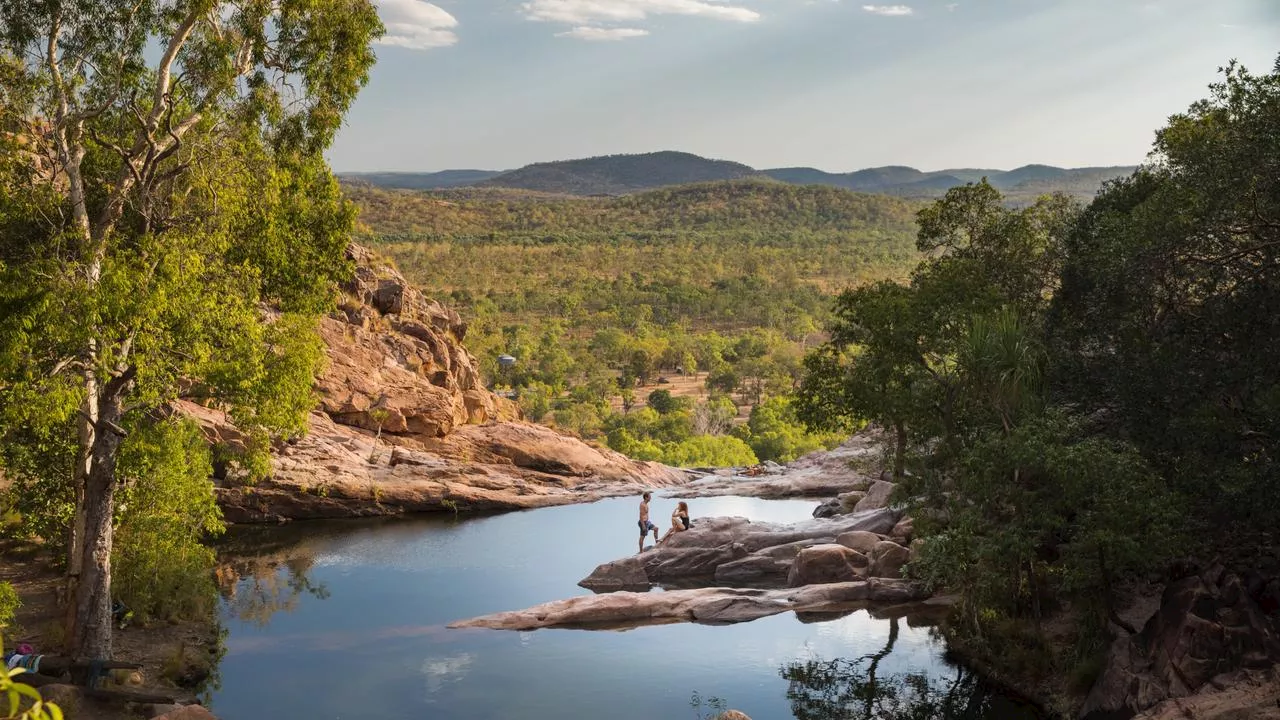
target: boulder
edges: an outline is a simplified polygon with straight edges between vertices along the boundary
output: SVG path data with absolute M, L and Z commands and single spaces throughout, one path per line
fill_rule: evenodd
M 667 541 L 638 555 L 601 565 L 578 584 L 584 588 L 605 591 L 616 589 L 619 577 L 638 577 L 631 565 L 638 560 L 643 565 L 645 576 L 650 583 L 727 582 L 749 580 L 756 583 L 781 585 L 785 583 L 793 558 L 806 547 L 834 542 L 839 535 L 856 530 L 887 533 L 896 523 L 900 515 L 892 509 L 884 509 L 827 519 L 814 519 L 791 524 L 758 523 L 739 517 L 699 518 L 690 530 L 676 534 Z
M 1266 669 L 1280 660 L 1280 640 L 1275 621 L 1265 613 L 1237 575 L 1226 573 L 1219 565 L 1167 584 L 1159 608 L 1138 634 L 1117 639 L 1110 648 L 1103 671 L 1084 702 L 1082 717 L 1132 716 L 1167 700 L 1186 698 L 1212 683 L 1214 678 L 1231 672 Z M 1263 584 L 1258 594 L 1266 592 Z
M 836 542 L 846 547 L 850 548 L 866 555 L 870 555 L 876 544 L 886 539 L 885 536 L 876 533 L 864 531 L 853 531 L 840 534 L 836 539 Z
M 805 585 L 856 581 L 866 577 L 869 562 L 866 556 L 841 544 L 822 544 L 803 549 L 798 553 L 789 572 L 787 583 L 789 587 L 797 587 Z
M 851 491 L 840 494 L 836 497 L 821 504 L 814 510 L 813 517 L 818 518 L 824 518 L 851 513 L 860 501 L 867 495 L 863 491 Z
M 814 539 L 794 542 L 763 549 L 740 559 L 723 564 L 715 569 L 714 581 L 719 584 L 748 585 L 769 584 L 787 576 L 798 554 L 806 548 L 813 547 L 822 541 Z
M 43 685 L 38 689 L 43 700 L 57 705 L 63 712 L 64 716 L 72 718 L 77 717 L 87 700 L 83 687 L 59 683 Z
M 910 546 L 914 538 L 913 521 L 911 517 L 904 517 L 889 533 L 890 539 L 899 544 L 905 546 Z
M 813 511 L 812 516 L 815 518 L 830 518 L 844 513 L 844 509 L 839 498 L 832 498 L 832 499 L 822 503 Z
M 620 590 L 636 590 L 647 589 L 651 583 L 645 571 L 645 563 L 641 556 L 637 555 L 619 560 L 602 567 L 593 577 L 593 589 L 602 592 Z
M 858 504 L 867 494 L 865 491 L 855 490 L 839 494 L 836 498 L 839 500 L 843 513 L 847 514 L 853 512 Z
M 871 561 L 870 574 L 875 577 L 886 578 L 900 578 L 902 567 L 910 560 L 910 553 L 908 549 L 891 541 L 881 541 L 874 546 L 871 552 Z
M 733 710 L 729 710 L 716 716 L 712 720 L 751 720 L 751 718 L 741 711 Z
M 928 594 L 920 584 L 899 580 L 872 579 L 864 581 L 812 585 L 791 589 L 752 589 L 713 587 L 659 592 L 619 592 L 579 596 L 538 605 L 524 610 L 492 614 L 450 624 L 449 628 L 483 628 L 522 631 L 556 627 L 592 629 L 619 629 L 679 622 L 722 624 L 744 622 L 785 612 L 803 612 L 832 611 L 862 607 L 871 602 L 897 604 L 923 599 Z
M 889 503 L 890 495 L 896 486 L 894 483 L 881 480 L 876 480 L 869 488 L 865 497 L 860 500 L 854 508 L 855 513 L 887 507 Z

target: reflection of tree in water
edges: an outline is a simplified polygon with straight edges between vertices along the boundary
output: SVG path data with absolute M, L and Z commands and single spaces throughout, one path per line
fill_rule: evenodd
M 780 675 L 790 683 L 786 694 L 796 720 L 982 720 L 989 718 L 1037 717 L 1036 713 L 1009 703 L 1003 703 L 972 672 L 957 668 L 954 678 L 933 680 L 923 673 L 894 674 L 884 677 L 878 677 L 879 663 L 891 653 L 899 635 L 898 619 L 890 620 L 890 631 L 885 647 L 877 652 L 855 659 L 795 661 L 782 667 Z
M 323 583 L 313 583 L 308 574 L 316 561 L 313 555 L 301 554 L 283 558 L 275 557 L 240 558 L 221 564 L 217 571 L 220 591 L 230 614 L 242 621 L 265 627 L 277 612 L 294 612 L 304 594 L 320 599 L 328 598 L 329 592 Z

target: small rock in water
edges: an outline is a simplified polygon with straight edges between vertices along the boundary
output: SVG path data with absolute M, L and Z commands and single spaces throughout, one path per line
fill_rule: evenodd
M 819 505 L 813 512 L 813 518 L 829 518 L 845 513 L 839 498 L 834 498 Z

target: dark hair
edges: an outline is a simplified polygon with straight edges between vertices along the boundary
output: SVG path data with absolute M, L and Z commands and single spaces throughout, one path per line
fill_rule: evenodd
M 642 493 L 642 498 L 647 499 L 651 498 L 651 492 L 647 491 L 646 491 Z
M 684 501 L 680 501 L 678 504 L 678 509 L 683 511 L 688 512 L 688 504 Z

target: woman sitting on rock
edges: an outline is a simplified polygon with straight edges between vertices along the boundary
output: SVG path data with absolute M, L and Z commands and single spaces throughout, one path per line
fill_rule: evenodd
M 677 506 L 671 517 L 672 521 L 672 526 L 660 540 L 659 544 L 666 541 L 673 534 L 687 530 L 691 524 L 687 502 L 680 501 Z

